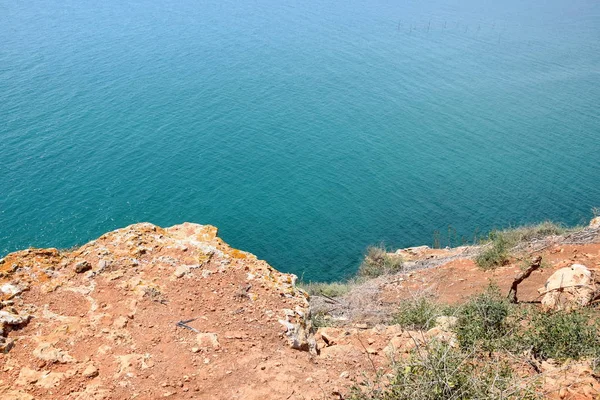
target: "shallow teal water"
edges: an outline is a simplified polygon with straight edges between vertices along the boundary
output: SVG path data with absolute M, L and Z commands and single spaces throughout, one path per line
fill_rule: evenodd
M 472 0 L 400 1 L 197 1 L 183 0 L 170 5 L 157 1 L 24 1 L 0 3 L 0 255 L 27 246 L 66 247 L 86 242 L 110 230 L 143 220 L 166 226 L 186 221 L 218 225 L 222 237 L 233 246 L 253 252 L 281 270 L 294 272 L 310 280 L 336 279 L 353 273 L 367 244 L 384 242 L 392 248 L 432 243 L 434 230 L 445 232 L 450 224 L 459 234 L 471 237 L 474 231 L 548 219 L 574 224 L 588 221 L 592 207 L 600 205 L 600 3 L 595 0 L 476 1 Z

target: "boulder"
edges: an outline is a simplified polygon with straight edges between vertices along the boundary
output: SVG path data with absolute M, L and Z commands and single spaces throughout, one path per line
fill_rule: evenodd
M 574 264 L 569 267 L 562 268 L 553 273 L 546 282 L 544 288 L 538 289 L 538 292 L 543 295 L 542 302 L 543 307 L 548 310 L 568 310 L 588 306 L 593 299 L 595 294 L 595 286 L 591 271 L 586 266 L 579 264 Z

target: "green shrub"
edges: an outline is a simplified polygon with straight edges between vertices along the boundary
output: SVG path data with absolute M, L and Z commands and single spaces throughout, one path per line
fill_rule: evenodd
M 423 296 L 411 300 L 407 300 L 400 303 L 398 311 L 392 322 L 410 330 L 430 330 L 435 324 L 436 318 L 445 315 L 452 315 L 456 312 L 451 306 L 443 306 L 436 303 L 431 299 Z
M 560 235 L 568 231 L 569 230 L 562 225 L 548 221 L 546 221 L 536 225 L 530 225 L 501 231 L 500 233 L 508 243 L 512 246 L 522 242 L 527 242 L 536 239 L 544 238 L 549 236 Z
M 504 265 L 508 262 L 511 249 L 520 243 L 524 243 L 550 236 L 563 234 L 569 231 L 573 231 L 580 228 L 574 228 L 570 230 L 561 225 L 547 221 L 536 225 L 532 225 L 509 229 L 492 231 L 483 242 L 489 244 L 476 259 L 476 263 L 483 269 L 492 269 Z
M 483 250 L 476 258 L 476 262 L 479 267 L 485 270 L 492 269 L 504 265 L 508 262 L 509 252 L 509 244 L 504 235 L 496 231 L 492 231 L 489 236 L 490 243 L 488 247 Z
M 313 329 L 317 329 L 321 327 L 326 327 L 333 326 L 335 325 L 331 319 L 329 318 L 325 318 L 327 317 L 327 313 L 323 312 L 312 312 L 311 315 L 311 320 Z
M 598 335 L 598 326 L 597 315 L 594 315 L 594 311 L 577 311 L 569 312 L 559 311 L 551 313 L 535 312 L 531 317 L 528 328 L 523 339 L 531 349 L 535 357 L 541 359 L 551 358 L 561 360 L 589 357 L 594 358 L 600 357 L 600 339 Z
M 310 282 L 306 283 L 301 283 L 297 285 L 306 291 L 309 295 L 314 296 L 322 295 L 333 298 L 342 296 L 350 291 L 352 284 L 351 282 L 333 282 L 329 283 L 319 282 Z
M 360 277 L 375 277 L 387 274 L 390 274 L 402 271 L 403 265 L 403 260 L 401 256 L 387 253 L 386 249 L 383 247 L 370 246 L 368 249 L 363 261 L 360 266 L 357 275 Z
M 499 289 L 494 286 L 490 286 L 485 292 L 475 297 L 461 307 L 459 312 L 457 324 L 455 328 L 458 340 L 462 348 L 481 348 L 485 350 L 494 350 L 506 346 L 512 329 L 519 324 L 514 318 L 508 318 L 511 316 L 513 307 L 500 293 Z
M 400 360 L 396 365 L 396 374 L 390 385 L 380 391 L 366 391 L 355 388 L 351 399 L 394 400 L 437 400 L 460 399 L 531 399 L 538 398 L 533 391 L 527 392 L 522 389 L 514 377 L 509 363 L 501 358 L 490 360 L 483 360 L 469 352 L 463 352 L 442 342 L 432 341 L 424 347 L 413 351 L 408 358 Z

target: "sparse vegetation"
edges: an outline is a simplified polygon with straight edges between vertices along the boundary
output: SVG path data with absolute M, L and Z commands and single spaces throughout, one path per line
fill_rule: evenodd
M 600 341 L 597 315 L 592 315 L 593 311 L 580 311 L 569 312 L 535 313 L 531 316 L 530 325 L 524 336 L 523 340 L 532 350 L 533 355 L 537 358 L 544 359 L 552 358 L 557 360 L 576 359 L 587 357 L 596 359 L 600 357 Z
M 456 316 L 456 325 L 449 327 L 455 335 L 455 342 L 432 339 L 425 343 L 419 342 L 407 357 L 394 358 L 395 372 L 394 377 L 375 370 L 376 381 L 366 380 L 353 390 L 351 399 L 388 400 L 415 399 L 429 400 L 464 399 L 543 399 L 542 382 L 533 377 L 531 381 L 525 382 L 523 371 L 539 370 L 542 361 L 548 361 L 552 366 L 569 360 L 590 365 L 595 372 L 600 374 L 600 319 L 596 308 L 569 312 L 565 311 L 545 312 L 535 305 L 511 302 L 497 287 L 491 285 L 485 292 L 475 296 L 460 306 L 446 306 L 438 303 L 430 296 L 420 295 L 401 303 L 391 322 L 409 330 L 429 330 L 435 326 L 437 318 L 443 316 Z M 507 264 L 512 256 L 522 261 L 521 270 L 531 267 L 531 250 L 549 245 L 548 237 L 562 235 L 568 239 L 585 231 L 581 227 L 567 228 L 559 224 L 545 222 L 540 224 L 510 229 L 492 231 L 485 240 L 475 240 L 484 247 L 475 261 L 482 269 L 491 269 Z M 402 271 L 404 267 L 402 258 L 386 251 L 384 247 L 369 247 L 353 284 L 375 277 Z M 350 288 L 347 284 L 316 284 L 310 291 L 335 297 L 340 293 L 347 294 Z M 441 247 L 441 237 L 438 231 L 434 234 L 434 247 Z M 317 324 L 328 324 L 322 315 L 317 319 Z M 449 236 L 458 244 L 457 235 L 449 230 Z M 594 210 L 594 216 L 600 214 L 600 210 Z
M 567 229 L 562 225 L 547 221 L 536 225 L 523 226 L 517 228 L 501 230 L 494 230 L 487 236 L 489 237 L 481 242 L 487 246 L 476 259 L 477 264 L 484 269 L 492 269 L 504 265 L 508 263 L 511 250 L 517 245 L 550 236 L 562 234 L 580 229 L 580 228 Z
M 322 295 L 333 298 L 337 297 L 342 296 L 347 293 L 351 288 L 354 282 L 350 281 L 345 282 L 333 282 L 329 283 L 321 282 L 315 282 L 301 283 L 297 285 L 305 291 L 312 296 L 318 295 Z
M 357 275 L 360 277 L 369 277 L 371 278 L 387 274 L 396 273 L 402 271 L 403 263 L 402 257 L 398 255 L 388 253 L 383 246 L 370 246 L 368 249 L 363 261 L 360 266 Z
M 500 293 L 499 289 L 491 284 L 485 292 L 475 297 L 461 307 L 458 313 L 458 321 L 456 327 L 456 334 L 462 348 L 472 348 L 476 347 L 488 351 L 492 351 L 502 347 L 508 338 L 512 328 L 508 318 L 510 314 L 513 324 L 516 316 L 511 311 L 512 306 Z
M 485 270 L 492 269 L 504 265 L 508 262 L 509 250 L 509 245 L 505 237 L 497 231 L 494 231 L 489 234 L 489 247 L 485 248 L 477 257 L 475 260 L 479 267 Z
M 314 330 L 323 327 L 333 326 L 333 324 L 330 318 L 328 318 L 327 314 L 322 312 L 316 312 L 311 313 L 311 322 Z
M 391 383 L 381 390 L 365 392 L 358 387 L 354 389 L 352 399 L 387 400 L 435 400 L 458 399 L 536 399 L 535 385 L 530 385 L 526 388 L 520 384 L 507 359 L 497 355 L 490 357 L 476 357 L 472 351 L 463 351 L 452 347 L 446 343 L 436 341 L 432 341 L 420 348 L 415 349 L 408 358 L 399 360 L 396 365 L 396 374 Z
M 597 311 L 591 310 L 544 312 L 537 307 L 525 308 L 508 302 L 495 287 L 491 287 L 484 293 L 475 297 L 460 309 L 456 332 L 461 348 L 470 348 L 474 347 L 487 351 L 504 351 L 518 353 L 528 349 L 536 359 L 543 360 L 550 358 L 560 360 L 600 357 L 600 343 Z
M 423 345 L 418 345 L 407 358 L 399 358 L 395 365 L 395 376 L 391 381 L 373 388 L 355 387 L 352 399 L 387 400 L 415 399 L 432 400 L 461 399 L 542 399 L 535 381 L 523 384 L 522 378 L 517 377 L 515 363 L 521 363 L 525 369 L 530 363 L 551 359 L 558 361 L 588 359 L 592 369 L 597 370 L 600 362 L 600 342 L 597 310 L 546 313 L 537 308 L 509 303 L 496 286 L 491 285 L 485 292 L 474 297 L 462 306 L 451 308 L 436 304 L 432 299 L 423 296 L 402 304 L 394 322 L 411 329 L 429 330 L 438 315 L 455 315 L 459 319 L 453 328 L 458 340 L 458 347 L 453 347 L 448 343 L 433 340 Z
M 448 306 L 443 306 L 436 303 L 432 298 L 424 296 L 419 296 L 411 300 L 407 300 L 401 303 L 399 307 L 398 312 L 394 317 L 393 322 L 405 328 L 413 330 L 428 330 L 434 326 L 436 318 L 444 315 L 448 316 L 453 315 L 456 311 L 454 307 Z

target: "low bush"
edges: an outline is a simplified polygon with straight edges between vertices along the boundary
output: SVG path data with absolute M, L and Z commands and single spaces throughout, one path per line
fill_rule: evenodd
M 363 261 L 360 266 L 357 275 L 360 277 L 373 277 L 400 272 L 403 268 L 403 260 L 401 256 L 388 253 L 384 247 L 380 246 L 370 246 L 368 249 Z
M 596 359 L 600 357 L 600 341 L 597 316 L 593 311 L 580 311 L 567 312 L 562 311 L 550 313 L 536 312 L 531 315 L 528 328 L 522 340 L 531 348 L 535 357 L 541 359 L 553 358 L 558 360 L 577 359 L 588 357 Z
M 485 292 L 473 298 L 461 307 L 458 313 L 458 320 L 455 328 L 458 340 L 462 348 L 480 348 L 484 350 L 491 351 L 507 346 L 510 336 L 514 329 L 518 324 L 514 307 L 501 295 L 500 290 L 496 287 L 491 285 Z
M 310 282 L 306 283 L 299 283 L 298 286 L 307 292 L 309 295 L 314 296 L 322 295 L 333 298 L 342 296 L 348 292 L 349 292 L 352 286 L 352 282 L 333 282 L 329 283 L 319 282 Z
M 430 330 L 435 324 L 436 318 L 444 315 L 449 316 L 454 315 L 456 311 L 452 306 L 445 306 L 437 304 L 434 300 L 425 296 L 421 296 L 414 299 L 403 301 L 399 306 L 398 312 L 394 317 L 393 322 L 407 329 L 416 330 Z
M 496 230 L 490 232 L 487 239 L 482 242 L 488 245 L 476 258 L 476 262 L 482 269 L 492 269 L 506 264 L 509 260 L 510 251 L 519 244 L 529 242 L 536 239 L 541 239 L 550 236 L 563 234 L 570 231 L 574 231 L 580 228 L 567 229 L 562 225 L 547 221 L 536 225 L 524 226 L 512 229 Z
M 414 350 L 408 358 L 401 359 L 396 365 L 396 371 L 394 379 L 385 388 L 378 391 L 366 391 L 355 387 L 351 399 L 390 400 L 437 400 L 460 399 L 536 399 L 535 386 L 527 390 L 522 387 L 514 376 L 510 364 L 505 360 L 499 357 L 489 360 L 474 356 L 474 352 L 465 352 L 454 348 L 443 342 L 431 341 L 426 346 Z
M 509 252 L 509 244 L 505 237 L 497 231 L 490 232 L 489 239 L 490 243 L 476 258 L 476 262 L 479 267 L 485 270 L 492 269 L 504 265 L 508 262 Z

